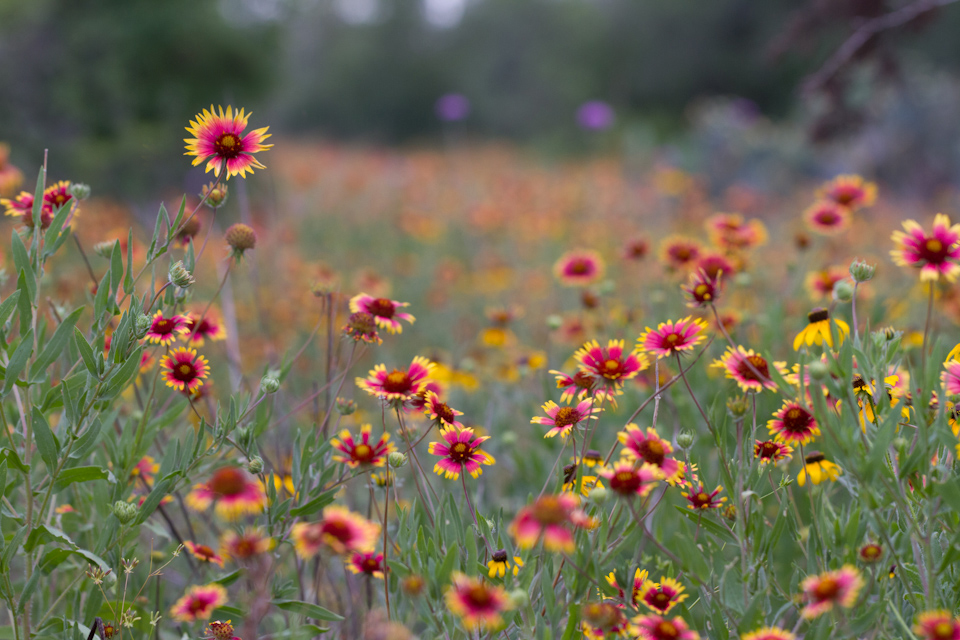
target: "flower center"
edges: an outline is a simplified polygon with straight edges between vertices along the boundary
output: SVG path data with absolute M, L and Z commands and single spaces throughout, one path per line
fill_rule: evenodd
M 769 458 L 774 457 L 778 450 L 778 447 L 772 442 L 765 442 L 761 448 L 761 458 Z
M 849 205 L 858 199 L 858 191 L 850 188 L 840 189 L 834 194 L 834 198 L 837 203 L 845 206 Z
M 951 640 L 954 636 L 954 625 L 951 623 L 946 621 L 942 621 L 935 624 L 933 630 L 933 637 L 939 640 Z
M 682 337 L 675 333 L 667 336 L 665 340 L 669 344 L 673 345 L 678 342 L 681 338 Z
M 620 493 L 629 494 L 636 493 L 641 485 L 642 481 L 639 475 L 634 470 L 624 470 L 616 473 L 610 483 L 611 489 Z
M 936 264 L 943 262 L 946 258 L 946 248 L 943 242 L 935 238 L 930 238 L 925 241 L 920 249 L 920 253 L 922 257 L 929 262 Z
M 586 275 L 590 273 L 591 269 L 589 263 L 583 260 L 577 260 L 572 262 L 569 268 L 569 273 L 576 275 Z
M 196 596 L 190 601 L 189 610 L 192 614 L 197 615 L 206 611 L 210 603 L 209 599 L 201 594 L 200 596 Z
M 696 498 L 699 503 L 703 504 L 708 503 L 710 499 L 708 494 L 706 494 L 702 492 L 701 492 L 697 494 Z
M 699 284 L 694 290 L 695 296 L 702 300 L 710 300 L 712 296 L 710 292 L 710 287 L 706 284 Z
M 373 458 L 374 451 L 369 445 L 363 444 L 359 444 L 354 449 L 353 456 L 355 460 L 362 462 L 367 462 Z
M 808 313 L 808 322 L 811 324 L 818 322 L 825 321 L 829 319 L 829 313 L 827 309 L 821 308 L 817 308 Z
M 533 506 L 532 511 L 534 518 L 539 522 L 545 525 L 554 524 L 558 524 L 566 520 L 566 510 L 554 496 L 546 496 L 538 500 Z
M 666 609 L 669 604 L 671 599 L 670 596 L 662 592 L 658 592 L 651 597 L 652 602 L 650 603 L 653 607 L 662 611 Z
M 492 558 L 493 561 L 499 563 L 505 563 L 507 560 L 507 554 L 505 550 L 501 549 L 493 553 Z
M 449 458 L 455 462 L 461 463 L 470 458 L 474 451 L 472 447 L 463 442 L 458 442 L 450 448 Z
M 241 141 L 239 137 L 232 133 L 223 133 L 218 137 L 214 143 L 216 154 L 224 158 L 231 159 L 237 157 L 242 150 Z
M 665 459 L 665 448 L 658 440 L 648 439 L 638 446 L 638 452 L 645 462 L 661 467 Z
M 364 312 L 358 312 L 351 315 L 348 321 L 350 329 L 359 334 L 370 334 L 376 332 L 376 324 L 374 316 L 372 314 Z
M 834 211 L 830 209 L 823 209 L 817 215 L 817 221 L 821 224 L 828 226 L 835 224 L 840 220 L 840 216 Z
M 589 391 L 593 388 L 594 380 L 591 375 L 581 371 L 578 371 L 573 377 L 574 384 L 579 388 Z
M 814 592 L 815 597 L 820 601 L 830 600 L 836 598 L 840 592 L 841 586 L 836 579 L 828 577 L 821 580 L 819 584 L 815 587 Z
M 403 371 L 393 370 L 385 379 L 382 386 L 385 391 L 392 393 L 405 393 L 410 391 L 411 387 L 411 382 L 407 373 Z
M 813 417 L 806 411 L 799 407 L 793 407 L 784 413 L 783 421 L 784 429 L 792 433 L 804 433 L 808 431 Z
M 614 377 L 619 374 L 619 371 L 621 367 L 619 360 L 613 359 L 608 359 L 604 361 L 602 366 L 605 377 Z
M 469 602 L 472 608 L 479 609 L 485 611 L 494 609 L 494 602 L 490 591 L 482 585 L 469 587 L 464 594 L 465 599 Z
M 664 640 L 672 640 L 680 637 L 680 635 L 678 630 L 672 622 L 664 620 L 657 625 L 655 633 L 658 638 Z
M 343 544 L 351 539 L 351 531 L 345 522 L 334 521 L 324 523 L 322 533 L 326 536 L 330 536 Z
M 215 554 L 213 550 L 209 546 L 203 545 L 197 545 L 195 548 L 195 555 L 205 560 L 209 561 Z
M 451 424 L 455 421 L 456 416 L 453 410 L 445 403 L 439 403 L 433 408 L 439 420 L 446 423 Z
M 225 496 L 235 496 L 242 493 L 247 483 L 245 475 L 241 470 L 231 467 L 227 467 L 217 471 L 208 483 L 210 490 L 218 494 Z
M 561 407 L 558 411 L 554 419 L 555 427 L 562 428 L 576 424 L 581 420 L 581 416 L 575 408 L 569 407 Z
M 389 319 L 392 318 L 395 312 L 396 308 L 394 304 L 391 300 L 384 298 L 377 298 L 369 303 L 368 306 L 369 312 L 376 316 Z
M 376 559 L 372 558 L 366 558 L 362 564 L 364 573 L 371 574 L 379 570 L 379 563 Z
M 749 381 L 756 382 L 762 382 L 769 377 L 769 371 L 767 361 L 762 357 L 758 355 L 751 355 L 742 359 L 737 367 L 737 371 L 740 376 Z M 758 377 L 757 373 L 761 374 Z

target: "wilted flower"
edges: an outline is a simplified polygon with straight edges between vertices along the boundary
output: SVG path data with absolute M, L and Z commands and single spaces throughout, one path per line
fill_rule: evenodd
M 257 241 L 257 233 L 249 226 L 242 223 L 236 223 L 228 227 L 223 237 L 231 249 L 231 255 L 237 260 L 241 259 L 246 251 L 255 248 Z

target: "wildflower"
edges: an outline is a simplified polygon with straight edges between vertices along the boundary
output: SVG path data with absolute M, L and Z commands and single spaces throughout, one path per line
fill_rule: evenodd
M 492 558 L 487 564 L 489 571 L 488 576 L 491 578 L 498 577 L 503 578 L 507 572 L 511 569 L 511 564 L 507 553 L 504 549 L 500 549 L 492 554 Z M 514 576 L 518 575 L 520 567 L 524 566 L 521 557 L 513 556 L 514 564 L 512 568 L 512 572 Z
M 801 585 L 802 595 L 808 604 L 802 609 L 801 614 L 804 618 L 810 619 L 815 618 L 829 611 L 835 606 L 850 608 L 855 604 L 860 591 L 864 585 L 863 581 L 858 570 L 851 565 L 844 565 L 840 569 L 805 578 Z
M 805 279 L 805 286 L 811 298 L 815 300 L 823 300 L 831 297 L 836 283 L 843 280 L 847 277 L 846 271 L 841 267 L 834 266 L 818 271 L 812 271 L 808 273 Z
M 636 616 L 632 621 L 637 625 L 638 640 L 699 640 L 699 634 L 695 631 L 691 630 L 683 619 L 679 617 L 675 617 L 671 620 L 659 615 Z
M 241 560 L 245 560 L 267 552 L 274 548 L 275 542 L 271 537 L 266 536 L 259 527 L 251 527 L 246 529 L 241 533 L 231 530 L 224 531 L 220 539 L 220 553 L 225 558 L 233 558 Z
M 677 581 L 671 578 L 661 577 L 661 581 L 656 583 L 648 579 L 640 586 L 639 600 L 649 608 L 661 615 L 665 614 L 677 605 L 684 601 L 688 596 L 683 593 L 684 587 Z
M 593 528 L 596 522 L 578 507 L 578 497 L 568 493 L 556 495 L 545 495 L 538 498 L 531 504 L 521 509 L 509 527 L 509 531 L 520 548 L 527 549 L 534 547 L 542 537 L 545 548 L 549 551 L 561 551 L 571 554 L 575 549 L 574 538 L 570 528 Z
M 198 356 L 196 350 L 180 347 L 160 359 L 160 366 L 163 370 L 161 374 L 167 386 L 179 390 L 193 393 L 204 384 L 204 380 L 209 376 L 208 362 L 204 356 Z
M 757 219 L 745 221 L 742 215 L 735 213 L 719 213 L 708 218 L 705 224 L 712 243 L 722 249 L 740 251 L 762 245 L 767 240 L 767 230 L 761 221 Z
M 856 260 L 849 266 L 849 273 L 856 283 L 863 283 L 872 279 L 876 271 L 876 265 L 871 265 L 864 261 Z
M 606 348 L 601 347 L 597 341 L 587 342 L 574 354 L 574 358 L 578 361 L 580 370 L 593 376 L 600 382 L 606 385 L 608 391 L 618 391 L 624 381 L 634 378 L 642 370 L 649 366 L 649 362 L 645 355 L 636 350 L 628 354 L 624 354 L 624 340 L 609 340 Z
M 842 474 L 842 469 L 834 463 L 825 459 L 824 455 L 817 451 L 812 451 L 805 456 L 804 466 L 797 476 L 797 482 L 800 487 L 805 485 L 808 473 L 812 484 L 817 485 L 827 480 L 834 481 Z
M 766 626 L 741 636 L 741 640 L 796 640 L 796 636 L 791 632 L 778 627 Z
M 568 433 L 583 422 L 596 418 L 595 414 L 600 412 L 603 408 L 594 406 L 593 398 L 586 398 L 575 406 L 559 406 L 551 400 L 547 402 L 541 407 L 548 417 L 535 416 L 531 419 L 531 423 L 553 427 L 544 435 L 545 439 L 559 435 L 565 439 Z
M 566 253 L 558 259 L 553 268 L 555 277 L 565 286 L 577 287 L 585 286 L 597 281 L 603 276 L 605 269 L 604 262 L 597 252 L 586 250 L 574 250 Z
M 190 287 L 196 282 L 195 278 L 186 268 L 182 261 L 177 261 L 171 265 L 168 273 L 169 281 L 178 288 L 183 289 Z
M 425 581 L 423 577 L 417 574 L 411 574 L 401 580 L 401 588 L 405 594 L 410 596 L 415 597 L 421 594 L 425 586 Z
M 202 228 L 202 222 L 199 214 L 195 214 L 183 222 L 175 237 L 177 244 L 182 247 L 186 247 L 198 235 Z
M 691 273 L 686 284 L 680 287 L 689 299 L 688 306 L 693 307 L 700 307 L 707 306 L 715 302 L 720 293 L 720 276 L 712 277 L 702 270 L 698 269 Z
M 574 463 L 565 466 L 563 470 L 564 474 L 562 489 L 565 492 L 575 492 L 575 485 L 578 468 L 578 464 Z M 580 491 L 581 495 L 588 496 L 594 488 L 604 489 L 602 483 L 599 483 L 597 477 L 592 475 L 581 475 Z
M 677 321 L 670 321 L 659 324 L 656 330 L 647 327 L 645 332 L 638 338 L 638 347 L 660 358 L 691 350 L 706 338 L 700 333 L 708 327 L 704 321 L 696 318 L 687 317 Z
M 462 429 L 448 428 L 441 430 L 440 434 L 445 442 L 431 442 L 428 447 L 428 453 L 442 457 L 434 466 L 434 472 L 447 478 L 456 480 L 464 470 L 475 478 L 482 474 L 481 465 L 495 465 L 495 459 L 487 453 L 480 450 L 480 445 L 490 436 L 475 437 L 473 429 L 467 428 Z
M 362 341 L 369 344 L 382 344 L 382 340 L 379 336 L 375 318 L 372 314 L 364 312 L 357 312 L 350 315 L 346 325 L 342 328 L 343 333 L 352 338 L 356 342 Z
M 616 604 L 608 600 L 588 602 L 582 605 L 581 610 L 583 635 L 590 640 L 603 640 L 610 637 L 618 637 L 626 630 L 629 623 L 623 611 L 624 607 L 622 604 Z
M 797 352 L 804 343 L 809 346 L 815 344 L 819 346 L 826 342 L 827 346 L 833 349 L 833 341 L 831 330 L 829 313 L 826 309 L 817 307 L 808 314 L 808 325 L 794 338 L 793 349 Z M 840 345 L 850 332 L 849 325 L 838 317 L 833 320 L 836 325 Z
M 218 620 L 209 623 L 207 629 L 214 640 L 240 640 L 233 635 L 235 631 L 230 619 L 224 622 Z
M 352 555 L 346 567 L 354 574 L 363 574 L 370 577 L 384 579 L 384 556 L 382 553 L 366 552 L 359 552 Z
M 773 441 L 763 441 L 755 440 L 754 457 L 760 460 L 760 464 L 776 463 L 785 459 L 789 460 L 793 451 L 793 448 L 781 442 Z
M 252 227 L 242 223 L 236 223 L 227 228 L 224 234 L 224 238 L 231 250 L 231 254 L 235 260 L 241 260 L 246 251 L 254 249 L 258 238 L 256 233 Z
M 187 333 L 188 329 L 186 325 L 188 319 L 180 315 L 174 315 L 169 318 L 164 317 L 162 311 L 158 310 L 152 319 L 150 327 L 147 332 L 145 338 L 148 342 L 165 346 L 176 340 L 178 336 L 181 336 Z
M 946 394 L 949 396 L 960 394 L 960 361 L 956 360 L 951 360 L 945 363 L 945 369 L 941 374 L 941 381 L 946 385 Z
M 960 258 L 960 224 L 951 226 L 948 216 L 941 214 L 937 214 L 933 225 L 932 232 L 928 235 L 916 221 L 908 220 L 902 223 L 905 231 L 895 231 L 891 237 L 898 247 L 890 253 L 897 266 L 907 266 L 921 269 L 920 275 L 921 281 L 937 281 L 942 277 L 951 282 L 955 281 L 960 271 L 960 267 L 957 263 Z
M 685 469 L 685 464 L 669 456 L 673 451 L 673 447 L 670 442 L 660 438 L 655 429 L 648 427 L 645 434 L 636 424 L 631 423 L 625 426 L 625 430 L 617 433 L 618 441 L 624 446 L 623 455 L 634 457 L 657 468 L 667 483 L 674 485 L 682 479 Z
M 159 471 L 160 465 L 156 463 L 153 457 L 149 456 L 143 456 L 134 466 L 131 472 L 131 477 L 140 477 L 147 486 L 151 486 L 153 482 L 155 474 Z
M 399 406 L 409 401 L 425 386 L 434 365 L 425 358 L 419 356 L 414 358 L 406 371 L 395 369 L 388 373 L 384 364 L 376 365 L 369 373 L 367 379 L 355 378 L 357 386 L 369 393 L 395 406 Z
M 224 587 L 216 583 L 213 583 L 201 586 L 192 586 L 186 592 L 171 608 L 171 616 L 176 620 L 182 622 L 191 622 L 209 619 L 213 610 L 227 603 L 227 593 Z
M 703 254 L 697 261 L 695 267 L 695 271 L 703 271 L 709 277 L 715 280 L 719 280 L 721 276 L 732 276 L 737 272 L 737 268 L 727 257 L 722 254 L 714 252 Z
M 118 634 L 118 629 L 112 620 L 111 622 L 107 623 L 103 623 L 102 631 L 104 640 L 108 640 L 112 638 Z
M 30 224 L 32 225 L 32 209 L 34 201 L 34 196 L 28 192 L 24 191 L 12 199 L 4 198 L 0 200 L 0 206 L 4 206 L 4 214 L 11 217 L 23 217 L 25 222 L 31 220 Z M 46 223 L 42 228 L 47 228 L 52 220 L 52 215 L 46 211 L 43 211 L 44 219 Z
M 201 197 L 205 200 L 205 204 L 211 208 L 216 209 L 224 205 L 229 195 L 227 183 L 218 184 L 214 181 L 202 186 Z
M 456 571 L 452 576 L 452 583 L 445 591 L 445 601 L 447 606 L 468 630 L 481 629 L 487 630 L 499 628 L 503 622 L 501 614 L 513 607 L 504 589 L 467 576 Z
M 384 298 L 375 298 L 362 292 L 350 300 L 350 309 L 352 313 L 364 312 L 373 315 L 377 325 L 392 334 L 402 333 L 401 319 L 413 325 L 415 319 L 413 315 L 397 310 L 409 306 L 409 304 Z
M 568 404 L 575 396 L 578 400 L 582 400 L 593 392 L 596 386 L 596 377 L 589 373 L 584 371 L 578 371 L 571 376 L 557 370 L 548 371 L 555 376 L 557 383 L 557 388 L 562 390 L 560 401 Z
M 364 552 L 373 551 L 381 526 L 364 518 L 339 505 L 331 505 L 324 508 L 320 522 L 308 523 L 300 522 L 292 526 L 291 535 L 296 552 L 301 558 L 306 559 L 314 557 L 322 547 L 328 547 L 334 554 L 343 555 L 355 552 Z
M 218 517 L 230 521 L 235 521 L 246 515 L 254 515 L 263 511 L 267 499 L 259 482 L 251 479 L 243 469 L 231 465 L 217 470 L 206 483 L 195 485 L 186 498 L 186 504 L 196 511 L 204 511 L 215 503 L 215 511 Z
M 874 543 L 869 543 L 862 546 L 859 550 L 858 554 L 861 560 L 868 563 L 873 563 L 879 561 L 883 555 L 883 549 L 881 545 Z
M 599 475 L 607 479 L 611 490 L 625 497 L 631 497 L 637 495 L 644 497 L 650 493 L 658 481 L 662 479 L 662 475 L 658 467 L 644 462 L 637 465 L 637 460 L 629 458 L 624 458 L 615 463 L 612 468 L 599 471 Z
M 960 640 L 960 618 L 954 617 L 946 610 L 933 610 L 919 613 L 916 617 L 913 631 L 918 640 Z
M 810 230 L 821 235 L 832 236 L 841 233 L 850 226 L 851 218 L 849 210 L 829 201 L 820 201 L 810 206 L 803 214 L 805 222 Z
M 218 555 L 212 548 L 206 545 L 199 545 L 189 541 L 184 541 L 184 545 L 193 556 L 202 562 L 207 562 L 219 565 L 222 568 L 224 563 L 222 556 Z
M 769 365 L 766 359 L 751 349 L 747 350 L 739 344 L 735 349 L 729 346 L 721 358 L 714 361 L 711 366 L 725 369 L 726 377 L 735 380 L 740 388 L 746 392 L 759 392 L 765 389 L 776 390 L 777 386 L 770 377 Z M 781 374 L 785 373 L 782 362 L 774 362 L 773 364 Z
M 221 106 L 218 114 L 211 105 L 210 110 L 205 110 L 185 129 L 194 137 L 183 140 L 187 143 L 185 155 L 195 156 L 192 165 L 196 166 L 208 160 L 205 172 L 213 171 L 217 177 L 226 166 L 227 179 L 236 175 L 245 178 L 247 172 L 253 173 L 254 168 L 261 169 L 265 168 L 252 154 L 270 149 L 273 145 L 263 145 L 263 141 L 271 135 L 267 133 L 268 126 L 242 135 L 248 124 L 249 114 L 245 114 L 243 108 L 236 112 L 229 105 L 225 114 Z
M 4 143 L 0 143 L 0 196 L 5 196 L 11 194 L 17 190 L 23 181 L 23 174 L 18 168 L 9 162 L 9 153 L 10 149 L 8 145 Z
M 817 193 L 818 197 L 828 200 L 852 212 L 864 207 L 870 207 L 876 200 L 877 187 L 875 183 L 867 182 L 859 175 L 840 175 L 823 185 Z
M 190 312 L 185 313 L 187 331 L 184 339 L 192 346 L 201 348 L 207 339 L 214 341 L 220 341 L 226 338 L 226 329 L 218 313 L 211 307 L 201 314 Z
M 811 441 L 820 434 L 819 426 L 813 415 L 800 404 L 794 401 L 784 401 L 783 406 L 774 415 L 767 425 L 770 433 L 780 442 L 793 445 L 798 444 L 805 444 Z
M 622 253 L 624 259 L 636 261 L 642 260 L 647 254 L 649 250 L 649 244 L 645 238 L 634 238 L 627 241 L 624 246 Z
M 397 449 L 390 441 L 390 434 L 385 431 L 375 443 L 371 442 L 372 425 L 364 423 L 361 427 L 359 436 L 356 441 L 348 430 L 342 430 L 339 435 L 339 439 L 331 439 L 331 446 L 346 455 L 334 455 L 332 459 L 346 464 L 351 468 L 374 466 L 378 467 L 384 466 L 387 455 Z
M 696 510 L 715 509 L 720 507 L 728 498 L 724 497 L 717 499 L 718 494 L 722 491 L 722 486 L 718 486 L 712 492 L 708 493 L 703 483 L 698 481 L 696 485 L 692 483 L 688 484 L 688 491 L 682 493 L 683 497 L 687 499 L 689 508 Z
M 693 266 L 703 253 L 703 246 L 698 242 L 690 238 L 674 235 L 666 238 L 659 244 L 661 260 L 668 271 L 677 271 L 684 270 Z
M 463 415 L 463 413 L 450 407 L 445 403 L 440 401 L 439 397 L 436 392 L 428 390 L 425 395 L 425 402 L 423 407 L 423 411 L 434 423 L 438 427 L 442 429 L 448 427 L 463 428 L 462 424 L 456 420 L 457 416 Z

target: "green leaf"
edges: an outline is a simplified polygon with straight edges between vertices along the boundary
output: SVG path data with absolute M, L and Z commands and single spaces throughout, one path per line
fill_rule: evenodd
M 22 293 L 26 292 L 27 295 L 20 295 L 18 298 L 19 322 L 20 320 L 19 333 L 23 337 L 27 332 L 31 330 L 31 322 L 33 309 L 32 302 L 32 298 L 29 293 L 29 286 L 26 273 L 24 269 L 20 269 L 17 284 L 17 290 Z
M 11 559 L 19 549 L 23 540 L 26 536 L 28 527 L 24 524 L 15 534 L 3 552 L 2 558 L 0 558 L 0 571 L 9 569 Z
M 37 547 L 52 542 L 56 542 L 67 545 L 71 548 L 75 547 L 73 541 L 61 530 L 41 524 L 33 529 L 28 537 L 23 549 L 28 552 L 33 550 Z
M 12 239 L 12 255 L 16 272 L 24 271 L 26 276 L 26 283 L 29 300 L 32 300 L 36 294 L 36 276 L 34 268 L 31 262 L 26 248 L 18 233 L 11 233 Z
M 126 295 L 129 295 L 133 293 L 135 285 L 132 273 L 133 267 L 133 242 L 132 227 L 128 233 L 127 262 L 127 269 L 126 269 L 123 281 L 123 290 Z
M 27 361 L 33 350 L 33 331 L 31 330 L 24 335 L 16 349 L 10 358 L 6 368 L 4 379 L 4 383 L 0 397 L 7 395 L 15 384 Z
M 153 489 L 141 505 L 136 524 L 141 524 L 154 512 L 159 505 L 162 499 L 168 494 L 170 485 L 174 483 L 172 477 L 166 477 L 156 483 Z M 168 447 L 169 451 L 173 447 Z
M 299 614 L 311 618 L 328 621 L 341 621 L 345 618 L 337 614 L 317 605 L 302 601 L 296 600 L 273 600 L 272 604 L 283 610 Z
M 22 589 L 20 599 L 17 605 L 16 611 L 17 615 L 22 613 L 37 587 L 39 582 L 39 578 L 43 575 L 43 571 L 36 571 L 27 582 Z
M 85 307 L 79 307 L 64 319 L 44 346 L 40 354 L 31 368 L 30 378 L 35 378 L 42 374 L 63 352 L 72 334 L 75 326 Z
M 459 549 L 458 545 L 450 545 L 446 555 L 437 573 L 437 582 L 441 585 L 446 585 L 449 581 L 450 576 L 454 568 L 455 563 L 459 553 Z
M 126 388 L 129 383 L 133 380 L 139 371 L 141 356 L 143 348 L 138 346 L 123 365 L 108 379 L 106 386 L 101 395 L 102 399 L 108 399 L 112 398 Z
M 147 253 L 147 261 L 149 262 L 158 255 L 155 251 L 156 251 L 160 236 L 162 221 L 168 217 L 165 207 L 162 202 L 161 204 L 157 216 L 154 232 Z
M 103 315 L 107 310 L 108 304 L 112 304 L 110 301 L 110 285 L 112 269 L 106 272 L 98 285 L 98 289 L 94 298 L 94 315 L 95 323 L 99 323 Z
M 184 194 L 176 217 L 172 224 L 168 230 L 168 242 L 172 241 L 174 235 L 178 229 L 184 217 L 186 202 L 186 198 Z
M 21 292 L 17 289 L 0 304 L 0 324 L 4 324 L 7 320 L 17 305 Z
M 75 336 L 77 347 L 86 368 L 90 374 L 99 379 L 97 364 L 92 348 L 80 330 L 75 328 Z
M 101 480 L 107 480 L 112 483 L 117 481 L 111 472 L 100 467 L 92 466 L 85 466 L 83 467 L 76 467 L 64 470 L 57 476 L 54 488 L 54 492 L 58 492 L 71 484 Z
M 59 445 L 46 420 L 42 413 L 34 406 L 32 413 L 32 423 L 36 444 L 42 458 L 49 471 L 53 473 L 56 468 L 59 455 Z
M 10 467 L 12 467 L 24 474 L 29 473 L 29 467 L 20 460 L 19 456 L 15 450 L 7 448 L 2 448 L 0 451 L 0 455 Z
M 111 254 L 111 274 L 110 287 L 112 295 L 116 293 L 122 281 L 124 273 L 122 255 L 122 250 L 118 239 L 114 244 Z
M 310 515 L 319 511 L 326 506 L 333 502 L 336 491 L 327 491 L 299 507 L 290 510 L 290 515 L 296 517 Z
M 42 227 L 42 209 L 44 202 L 44 189 L 46 181 L 46 167 L 42 165 L 39 171 L 35 189 L 34 198 L 31 209 L 31 218 L 34 225 L 29 225 L 36 229 Z

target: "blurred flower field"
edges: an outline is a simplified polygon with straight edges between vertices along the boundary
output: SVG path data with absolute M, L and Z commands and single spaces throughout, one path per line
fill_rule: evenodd
M 869 180 L 848 174 L 774 194 L 740 183 L 714 194 L 708 178 L 653 161 L 633 164 L 613 155 L 549 162 L 511 147 L 493 145 L 398 151 L 279 140 L 247 125 L 248 113 L 209 110 L 191 122 L 186 152 L 209 171 L 202 193 L 173 194 L 147 227 L 127 208 L 57 174 L 55 157 L 35 187 L 0 155 L 6 243 L 0 310 L 3 339 L 0 593 L 2 638 L 416 638 L 643 638 L 647 639 L 960 638 L 960 491 L 956 480 L 958 433 L 953 402 L 960 393 L 960 300 L 954 280 L 960 271 L 959 213 L 897 198 Z

